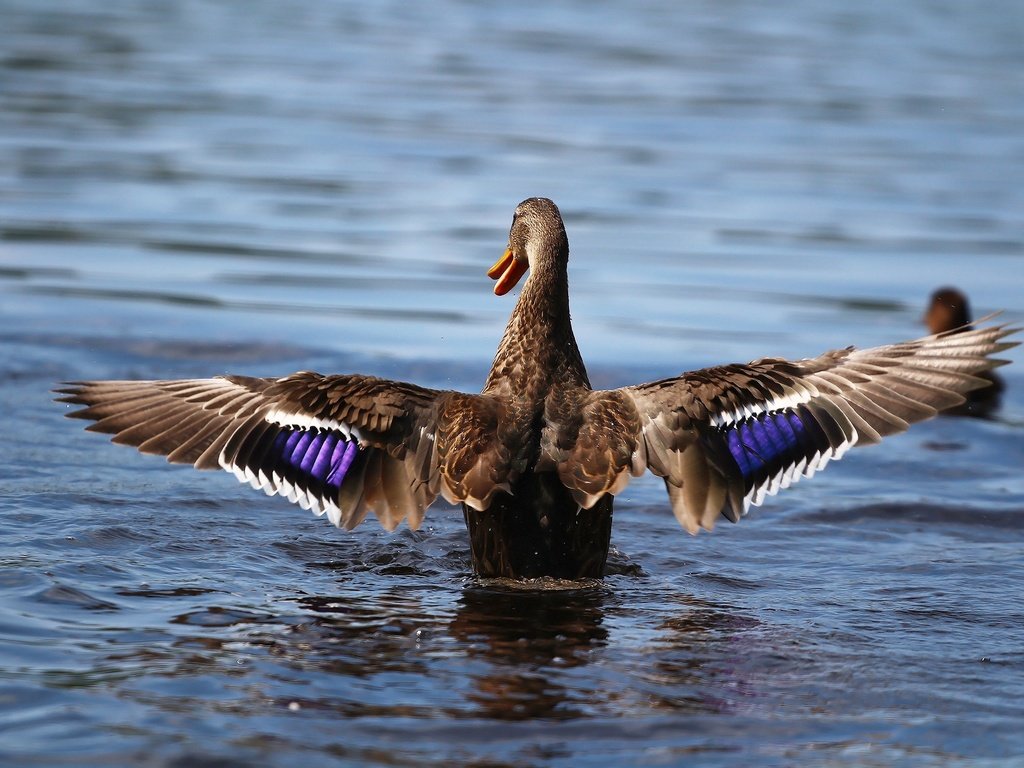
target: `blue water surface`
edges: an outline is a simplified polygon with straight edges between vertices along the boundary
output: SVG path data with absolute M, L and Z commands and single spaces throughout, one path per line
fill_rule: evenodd
M 753 2 L 383 3 L 188 0 L 179 3 L 0 0 L 0 764 L 187 766 L 1021 765 L 1024 746 L 1024 352 L 1009 350 L 1004 407 L 994 420 L 939 418 L 849 457 L 708 536 L 682 533 L 655 478 L 635 480 L 617 501 L 609 577 L 569 590 L 520 589 L 474 580 L 461 512 L 438 503 L 419 532 L 386 533 L 372 520 L 351 534 L 220 474 L 173 467 L 86 433 L 49 399 L 58 381 L 104 378 L 180 378 L 224 373 L 363 372 L 472 391 L 480 388 L 515 297 L 494 298 L 484 272 L 502 252 L 514 205 L 525 196 L 548 195 L 561 206 L 571 243 L 572 321 L 596 385 L 616 387 L 706 365 L 914 338 L 929 292 L 946 283 L 966 290 L 978 316 L 1000 308 L 1015 323 L 1024 320 L 1024 18 L 1018 2 L 861 4 L 797 1 L 782 9 Z

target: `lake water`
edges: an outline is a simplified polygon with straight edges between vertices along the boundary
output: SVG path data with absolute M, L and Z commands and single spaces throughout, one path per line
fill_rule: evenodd
M 0 0 L 0 556 L 0 763 L 12 765 L 153 766 L 1021 765 L 1024 738 L 1024 352 L 1011 350 L 1004 409 L 993 421 L 940 418 L 850 457 L 713 534 L 690 538 L 676 526 L 659 481 L 636 480 L 617 502 L 610 576 L 601 584 L 554 592 L 476 583 L 460 512 L 438 504 L 420 532 L 385 532 L 373 521 L 348 534 L 278 499 L 263 498 L 225 474 L 202 474 L 113 446 L 64 418 L 48 392 L 59 380 L 289 373 L 301 369 L 365 372 L 474 391 L 480 387 L 513 301 L 494 297 L 483 271 L 502 253 L 514 204 L 532 194 L 559 202 L 569 228 L 574 327 L 596 384 L 614 387 L 706 365 L 913 338 L 930 290 L 948 282 L 968 291 L 978 315 L 1000 308 L 1018 324 L 1024 316 L 1024 13 L 1017 2 L 789 3 L 783 9 L 751 2 L 410 3 Z

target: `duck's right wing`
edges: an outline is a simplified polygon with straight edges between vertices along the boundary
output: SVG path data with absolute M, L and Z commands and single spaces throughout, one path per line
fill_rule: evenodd
M 141 452 L 163 455 L 171 462 L 192 464 L 198 469 L 223 469 L 270 495 L 281 495 L 309 510 L 327 515 L 335 525 L 353 528 L 372 510 L 389 531 L 405 519 L 414 530 L 421 524 L 425 510 L 440 493 L 453 502 L 489 499 L 490 486 L 500 486 L 479 462 L 480 454 L 495 455 L 492 437 L 478 427 L 496 423 L 499 405 L 492 399 L 360 375 L 329 375 L 303 371 L 280 379 L 231 376 L 191 380 L 74 382 L 59 390 L 62 402 L 87 406 L 67 415 L 94 421 L 88 430 L 113 434 L 113 442 L 137 447 Z

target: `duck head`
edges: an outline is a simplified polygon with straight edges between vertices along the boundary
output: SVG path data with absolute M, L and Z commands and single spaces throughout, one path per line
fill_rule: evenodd
M 528 198 L 517 206 L 513 218 L 507 247 L 503 255 L 488 271 L 488 276 L 497 281 L 493 292 L 499 296 L 508 293 L 529 269 L 536 272 L 539 267 L 552 263 L 566 265 L 568 258 L 568 242 L 562 219 L 556 205 L 548 198 Z
M 935 334 L 966 326 L 971 320 L 967 297 L 961 291 L 951 287 L 945 287 L 937 290 L 933 293 L 924 317 L 924 321 L 928 328 L 930 333 Z

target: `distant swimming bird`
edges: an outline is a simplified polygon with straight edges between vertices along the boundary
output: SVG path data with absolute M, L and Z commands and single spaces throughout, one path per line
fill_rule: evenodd
M 964 293 L 953 287 L 942 287 L 933 292 L 923 320 L 932 335 L 970 330 L 972 320 L 968 299 Z M 947 415 L 969 416 L 988 419 L 999 407 L 1005 386 L 1002 378 L 992 371 L 982 371 L 974 374 L 985 381 L 985 385 L 965 393 L 965 402 L 942 411 Z
M 1001 362 L 988 357 L 1015 344 L 1001 340 L 1017 330 L 1000 324 L 863 350 L 849 347 L 797 362 L 773 358 L 694 371 L 658 381 L 605 391 L 592 390 L 570 323 L 567 272 L 569 245 L 559 210 L 551 200 L 531 197 L 516 207 L 505 253 L 489 271 L 498 295 L 506 294 L 530 270 L 480 395 L 438 390 L 361 375 L 300 372 L 279 379 L 236 376 L 174 381 L 100 381 L 71 383 L 60 401 L 88 406 L 67 415 L 96 421 L 87 429 L 114 434 L 113 440 L 202 469 L 224 469 L 269 495 L 279 494 L 351 530 L 372 510 L 389 531 L 405 519 L 414 530 L 437 495 L 463 506 L 475 571 L 482 576 L 583 578 L 602 576 L 609 547 L 613 498 L 646 469 L 663 478 L 675 517 L 687 531 L 711 530 L 720 514 L 735 523 L 752 505 L 842 456 L 852 445 L 873 443 L 965 400 L 962 394 L 984 384 L 979 375 Z

